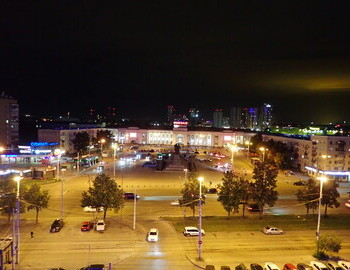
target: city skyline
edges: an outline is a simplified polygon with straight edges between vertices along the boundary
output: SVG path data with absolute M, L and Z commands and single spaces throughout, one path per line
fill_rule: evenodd
M 347 103 L 350 91 L 350 50 L 349 19 L 346 12 L 350 8 L 350 3 L 336 1 L 326 4 L 318 2 L 298 3 L 287 1 L 280 3 L 262 3 L 257 1 L 250 4 L 233 3 L 223 6 L 203 3 L 195 8 L 187 2 L 169 3 L 147 2 L 104 5 L 93 3 L 70 5 L 48 2 L 36 5 L 17 3 L 2 3 L 2 40 L 0 47 L 1 60 L 0 91 L 18 99 L 21 113 L 29 113 L 39 115 L 56 115 L 69 113 L 73 116 L 82 117 L 91 108 L 115 107 L 119 117 L 150 120 L 165 115 L 166 105 L 174 105 L 180 112 L 188 112 L 189 108 L 198 108 L 206 119 L 211 117 L 214 108 L 222 108 L 228 112 L 231 107 L 256 107 L 263 103 L 271 103 L 280 122 L 308 123 L 312 122 L 322 124 L 349 120 L 350 109 Z

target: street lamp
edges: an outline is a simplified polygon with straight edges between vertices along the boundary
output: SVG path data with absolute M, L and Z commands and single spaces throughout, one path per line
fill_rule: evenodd
M 19 256 L 20 234 L 19 230 L 20 226 L 20 181 L 21 181 L 23 177 L 19 176 L 14 177 L 14 179 L 17 183 L 16 202 L 16 212 L 15 231 L 15 246 L 16 260 L 16 264 L 20 263 L 19 262 Z
M 57 167 L 56 180 L 59 181 L 60 163 L 60 161 L 61 155 L 65 153 L 65 151 L 63 150 L 57 149 L 56 148 L 54 152 L 56 156 L 57 154 Z M 61 207 L 60 216 L 62 220 L 63 218 L 63 206 L 64 208 L 63 195 L 63 179 L 61 179 Z M 78 162 L 79 164 L 79 159 Z
M 199 212 L 198 210 L 199 218 L 199 226 L 198 243 L 198 259 L 201 260 L 202 258 L 202 183 L 204 180 L 203 176 L 198 178 L 199 184 Z
M 263 163 L 265 159 L 265 153 L 268 149 L 264 147 L 260 147 L 259 150 L 262 151 L 263 157 Z
M 230 150 L 231 148 L 231 164 L 233 169 L 233 158 L 234 152 L 237 152 L 238 151 L 238 147 L 235 145 L 231 145 Z
M 102 155 L 103 151 L 103 143 L 105 143 L 105 139 L 101 139 L 100 142 L 101 148 L 100 146 L 101 150 L 101 160 L 103 157 L 103 153 Z
M 323 184 L 326 180 L 327 182 L 327 178 L 323 176 L 324 177 L 317 177 L 318 180 L 320 180 L 320 192 L 319 197 L 318 214 L 318 218 L 316 234 L 317 247 L 317 251 L 319 251 L 319 243 L 320 227 L 321 209 L 322 192 L 323 188 Z
M 247 151 L 247 158 L 249 158 L 249 149 L 250 145 L 251 145 L 253 144 L 249 141 L 245 141 L 245 146 L 246 144 L 248 148 Z
M 113 142 L 112 147 L 114 150 L 113 161 L 114 159 L 113 168 L 113 175 L 115 179 L 116 160 L 116 149 L 118 148 L 118 144 L 117 143 L 114 143 Z

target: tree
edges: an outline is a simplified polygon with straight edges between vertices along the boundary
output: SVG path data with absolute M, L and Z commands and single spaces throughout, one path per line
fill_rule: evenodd
M 264 162 L 257 162 L 253 171 L 253 179 L 255 179 L 251 186 L 252 190 L 251 196 L 256 204 L 259 206 L 260 212 L 260 220 L 263 216 L 263 209 L 266 204 L 271 207 L 274 205 L 278 198 L 278 193 L 275 189 L 277 186 L 277 182 L 276 178 L 278 173 L 278 170 L 269 166 L 269 165 Z
M 37 210 L 36 211 L 36 225 L 38 222 L 38 217 L 39 213 L 43 208 L 47 208 L 50 197 L 48 190 L 45 190 L 41 191 L 41 187 L 40 185 L 35 183 L 36 184 L 32 184 L 29 188 L 24 191 L 23 198 L 25 200 L 26 204 L 30 204 L 27 208 L 28 210 L 33 209 Z
M 342 239 L 336 235 L 332 233 L 328 233 L 324 234 L 321 234 L 318 241 L 317 246 L 317 250 L 314 256 L 319 259 L 327 259 L 328 256 L 325 254 L 328 252 L 332 252 L 337 253 L 341 250 L 342 246 Z
M 222 204 L 224 208 L 227 212 L 230 218 L 231 213 L 239 213 L 239 205 L 243 203 L 243 218 L 244 216 L 244 206 L 248 200 L 249 188 L 249 181 L 242 177 L 235 176 L 230 170 L 229 172 L 225 173 L 222 179 L 222 184 L 219 184 L 218 187 L 219 191 L 217 200 Z
M 13 216 L 14 211 L 17 207 L 17 196 L 16 198 L 17 187 L 16 182 L 10 178 L 6 178 L 4 179 L 0 179 L 0 194 L 2 194 L 2 196 L 0 196 L 0 206 L 1 212 L 3 215 L 7 215 L 8 221 L 10 221 L 12 214 Z M 25 212 L 25 208 L 23 204 L 20 204 L 20 211 L 21 213 Z M 24 189 L 23 185 L 20 185 L 20 194 L 21 198 L 23 194 L 23 189 Z
M 107 175 L 105 174 L 100 174 L 93 180 L 92 185 L 87 191 L 83 191 L 82 196 L 81 203 L 81 207 L 90 206 L 97 209 L 103 206 L 104 210 L 104 215 L 103 219 L 105 219 L 107 210 L 114 209 L 115 212 L 117 212 L 124 207 L 124 203 L 123 192 L 118 186 L 116 182 Z
M 339 192 L 337 190 L 337 183 L 334 181 L 329 181 L 324 184 L 324 189 L 323 187 L 321 203 L 324 207 L 325 205 L 325 210 L 324 215 L 327 216 L 327 211 L 328 207 L 331 208 L 336 207 L 334 208 L 338 208 L 340 205 L 340 204 L 337 200 L 340 196 Z
M 319 188 L 316 183 L 315 179 L 310 178 L 306 183 L 306 184 L 302 189 L 298 189 L 297 193 L 294 195 L 296 195 L 299 202 L 304 204 L 306 208 L 307 214 L 308 216 L 311 209 L 314 213 L 314 211 L 318 206 L 319 192 Z
M 113 140 L 113 135 L 110 130 L 98 130 L 96 133 L 96 137 L 93 137 L 92 140 L 93 144 L 99 145 L 100 148 L 100 142 L 103 138 L 105 140 L 105 144 L 104 142 L 103 147 L 105 149 L 109 149 Z
M 192 212 L 194 218 L 196 206 L 199 205 L 199 192 L 200 194 L 199 187 L 200 189 L 199 181 L 195 174 L 190 173 L 184 184 L 184 188 L 181 190 L 182 196 L 179 200 L 180 205 L 182 206 L 189 207 L 192 211 Z M 206 203 L 205 202 L 205 196 L 202 196 L 202 204 Z M 202 191 L 206 190 L 206 186 L 202 186 Z
M 75 136 L 75 137 L 72 141 L 74 148 L 75 149 L 77 153 L 85 153 L 90 143 L 90 135 L 85 131 L 81 132 L 78 132 Z

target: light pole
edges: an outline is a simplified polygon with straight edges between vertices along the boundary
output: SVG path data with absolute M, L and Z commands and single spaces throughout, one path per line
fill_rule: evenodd
M 20 263 L 19 262 L 19 254 L 20 246 L 19 248 L 20 242 L 20 200 L 20 182 L 22 179 L 22 177 L 21 176 L 17 176 L 13 179 L 17 182 L 16 202 L 16 213 L 15 232 L 15 248 L 16 260 L 16 264 Z
M 268 149 L 264 147 L 260 147 L 259 150 L 262 151 L 263 157 L 263 163 L 265 159 L 265 153 Z
M 249 141 L 245 141 L 245 143 L 247 146 L 248 147 L 247 152 L 247 159 L 249 159 L 249 151 L 250 145 L 251 145 L 253 144 Z
M 199 212 L 198 210 L 199 218 L 199 226 L 198 243 L 198 259 L 201 260 L 202 260 L 202 183 L 204 180 L 203 176 L 198 178 L 199 184 Z
M 319 244 L 320 228 L 321 210 L 321 203 L 322 197 L 323 183 L 328 180 L 327 179 L 326 177 L 317 177 L 318 180 L 320 180 L 320 193 L 319 197 L 318 214 L 318 219 L 316 232 L 317 250 L 318 252 L 319 250 Z
M 103 159 L 103 143 L 105 143 L 105 139 L 101 139 L 100 142 L 100 144 L 101 148 L 100 146 L 101 150 L 101 159 Z
M 234 152 L 237 152 L 238 149 L 236 145 L 231 145 L 230 149 L 231 147 L 231 164 L 233 170 L 233 160 Z
M 59 181 L 60 164 L 60 160 L 62 153 L 63 155 L 65 151 L 58 149 L 57 148 L 54 152 L 57 157 L 57 167 L 56 180 Z M 60 216 L 62 220 L 63 218 L 63 209 L 64 205 L 63 194 L 64 187 L 63 186 L 63 179 L 61 179 L 61 203 Z
M 113 165 L 113 175 L 115 179 L 116 160 L 116 149 L 118 148 L 118 144 L 117 143 L 113 143 L 112 146 L 113 150 L 114 148 L 113 162 L 114 160 Z
M 187 175 L 188 169 L 186 168 L 184 169 L 182 170 L 184 170 L 185 178 L 185 183 L 187 180 Z

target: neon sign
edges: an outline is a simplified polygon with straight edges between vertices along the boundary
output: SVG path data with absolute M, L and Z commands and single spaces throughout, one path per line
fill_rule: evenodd
M 60 143 L 56 143 L 42 142 L 32 142 L 29 144 L 33 147 L 37 147 L 48 146 L 58 145 Z

